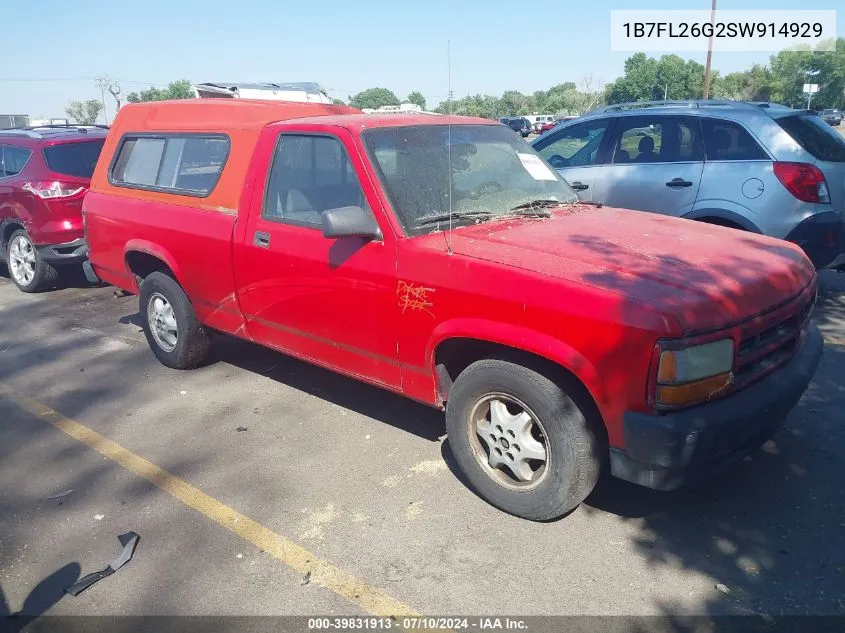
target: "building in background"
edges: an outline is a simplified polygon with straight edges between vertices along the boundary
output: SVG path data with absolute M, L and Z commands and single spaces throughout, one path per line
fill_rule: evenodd
M 41 118 L 37 119 L 30 119 L 30 126 L 34 127 L 45 126 L 68 126 L 72 125 L 68 118 Z
M 29 115 L 15 114 L 0 114 L 0 129 L 16 129 L 30 126 L 30 119 Z

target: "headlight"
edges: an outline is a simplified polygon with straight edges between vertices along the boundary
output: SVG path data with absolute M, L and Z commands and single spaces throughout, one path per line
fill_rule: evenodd
M 659 354 L 655 400 L 657 405 L 675 407 L 687 405 L 706 400 L 726 388 L 733 380 L 732 371 L 734 359 L 734 344 L 732 339 L 723 339 L 708 343 L 680 349 L 661 350 Z

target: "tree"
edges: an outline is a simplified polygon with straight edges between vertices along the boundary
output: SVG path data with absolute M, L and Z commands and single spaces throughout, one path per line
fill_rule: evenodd
M 389 105 L 399 105 L 400 101 L 393 92 L 385 88 L 376 87 L 364 90 L 355 95 L 350 97 L 349 104 L 353 107 L 360 109 L 368 108 L 369 109 L 376 109 L 382 106 Z
M 591 72 L 581 77 L 579 90 L 574 91 L 574 108 L 579 115 L 592 110 L 601 103 L 603 94 L 603 86 L 600 80 L 595 77 Z
M 426 100 L 422 93 L 418 91 L 412 91 L 407 97 L 406 101 L 417 105 L 424 110 L 426 109 Z
M 768 101 L 772 100 L 773 80 L 772 74 L 769 68 L 755 63 L 749 70 L 730 73 L 714 82 L 712 93 L 715 98 L 749 101 Z
M 163 89 L 152 87 L 139 93 L 133 92 L 127 95 L 127 101 L 133 103 L 168 100 L 184 99 L 195 98 L 194 90 L 190 81 L 185 79 L 170 82 L 167 87 Z
M 79 101 L 73 101 L 69 103 L 64 112 L 79 125 L 90 125 L 94 124 L 103 108 L 102 102 L 96 99 L 92 99 L 83 102 Z
M 335 105 L 346 105 L 346 103 L 342 100 L 337 98 L 333 98 L 331 102 Z
M 835 51 L 786 50 L 780 52 L 770 58 L 770 65 L 773 82 L 772 90 L 773 96 L 772 100 L 796 107 L 806 107 L 807 96 L 803 92 L 803 84 L 808 83 L 819 84 L 819 92 L 813 96 L 813 103 L 819 107 L 841 107 L 845 101 L 845 38 L 838 38 L 835 44 Z
M 518 91 L 513 90 L 509 90 L 504 92 L 500 100 L 500 110 L 503 115 L 515 115 L 530 114 L 536 107 L 536 102 L 533 96 L 525 95 Z
M 496 118 L 501 115 L 499 108 L 499 99 L 494 96 L 477 94 L 473 96 L 468 96 L 458 100 L 451 101 L 451 113 L 456 115 L 465 116 L 470 116 L 486 118 Z M 447 101 L 443 101 L 435 108 L 435 112 L 447 115 L 450 111 L 450 103 Z
M 677 55 L 664 55 L 657 59 L 651 58 L 642 53 L 637 53 L 626 59 L 624 75 L 607 86 L 605 97 L 608 103 L 616 103 L 634 101 L 667 99 L 695 99 L 703 97 L 704 66 L 692 60 L 685 60 Z M 714 72 L 714 82 L 719 79 Z
M 535 93 L 535 98 L 537 102 L 537 107 L 539 112 L 563 115 L 569 115 L 576 112 L 580 114 L 579 105 L 579 96 L 576 84 L 573 82 L 566 82 L 553 86 L 544 93 Z

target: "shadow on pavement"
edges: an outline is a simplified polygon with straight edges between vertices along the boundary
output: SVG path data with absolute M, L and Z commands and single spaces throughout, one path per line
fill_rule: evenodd
M 44 614 L 65 596 L 64 590 L 74 584 L 79 577 L 81 569 L 79 563 L 72 562 L 57 570 L 42 580 L 29 594 L 25 600 L 19 612 L 12 613 L 3 593 L 2 587 L 0 587 L 0 619 L 0 630 L 4 633 L 17 633 L 22 630 L 37 617 Z
M 298 390 L 323 399 L 427 440 L 434 442 L 445 434 L 445 420 L 442 412 L 379 388 L 343 376 L 252 343 L 221 335 L 215 335 L 211 362 L 224 362 L 248 371 L 271 379 Z

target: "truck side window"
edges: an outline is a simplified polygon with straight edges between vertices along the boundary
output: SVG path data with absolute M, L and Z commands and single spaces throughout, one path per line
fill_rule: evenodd
M 327 136 L 282 134 L 279 139 L 273 158 L 262 215 L 267 220 L 317 227 L 321 224 L 321 215 L 325 210 L 349 206 L 367 207 L 358 179 L 342 144 L 335 138 Z
M 181 134 L 141 136 L 128 135 L 123 139 L 110 175 L 111 184 L 142 189 L 163 190 L 183 195 L 208 196 L 214 188 L 228 156 L 229 148 L 229 138 L 222 136 L 212 136 Z

